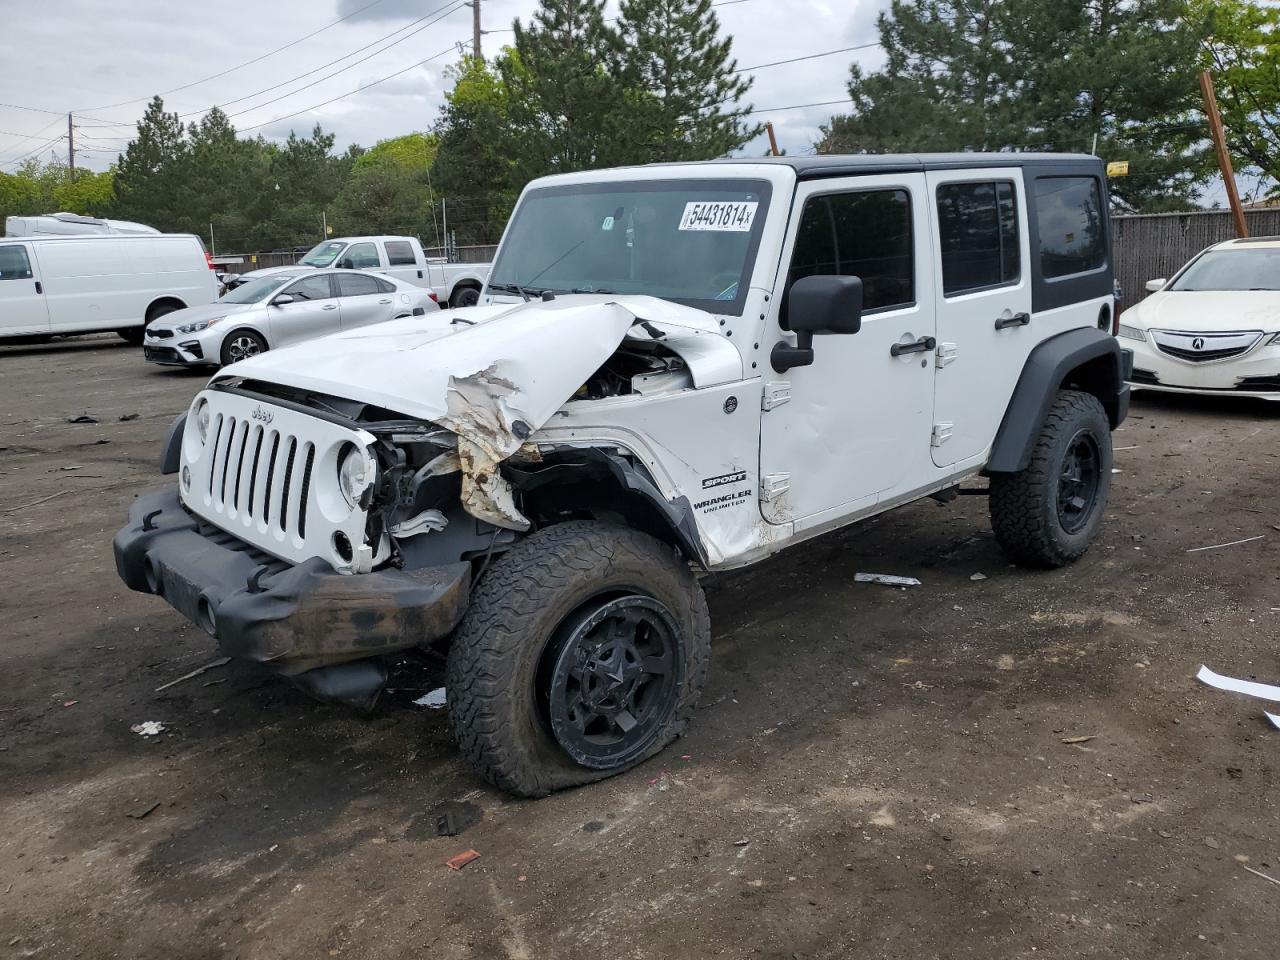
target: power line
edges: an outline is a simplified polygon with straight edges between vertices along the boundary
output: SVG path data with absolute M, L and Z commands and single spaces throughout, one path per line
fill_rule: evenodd
M 337 25 L 384 1 L 382 0 L 372 0 L 351 13 L 339 18 L 304 36 L 296 39 L 254 58 L 210 76 L 164 91 L 156 96 L 165 96 L 214 80 L 251 65 L 299 44 Z M 116 103 L 77 110 L 72 112 L 94 112 L 147 101 L 153 98 L 150 95 Z
M 8 149 L 17 151 L 26 143 L 35 139 L 54 126 L 61 123 L 61 117 L 57 117 L 52 121 L 28 136 L 23 140 L 15 144 L 11 144 Z M 7 163 L 11 161 L 3 161 Z
M 743 115 L 747 116 L 764 113 L 773 113 L 822 106 L 826 106 L 851 103 L 850 98 L 846 97 L 842 99 L 809 103 L 771 108 L 748 111 Z
M 761 64 L 746 68 L 737 69 L 732 73 L 744 73 L 776 66 L 788 64 L 820 58 L 838 54 L 873 48 L 882 46 L 878 41 L 864 44 L 818 53 Z
M 19 165 L 28 159 L 34 156 L 66 139 L 65 133 L 60 135 L 42 144 L 29 152 L 25 154 L 10 160 L 4 161 L 4 165 L 10 165 L 14 166 Z

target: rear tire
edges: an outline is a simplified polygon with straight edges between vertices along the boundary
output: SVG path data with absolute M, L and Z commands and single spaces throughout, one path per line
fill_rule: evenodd
M 537 797 L 618 774 L 655 755 L 684 731 L 704 682 L 709 658 L 709 618 L 703 593 L 688 566 L 671 547 L 636 530 L 576 520 L 540 530 L 494 561 L 477 585 L 449 652 L 447 685 L 450 716 L 460 750 L 473 771 L 495 786 L 522 797 Z
M 450 306 L 455 308 L 464 307 L 469 307 L 477 305 L 480 299 L 480 290 L 474 287 L 469 286 L 456 289 L 450 297 Z
M 1027 468 L 1017 473 L 992 475 L 989 502 L 992 526 L 1000 546 L 1014 561 L 1030 567 L 1059 568 L 1076 560 L 1087 551 L 1101 523 L 1109 495 L 1113 459 L 1110 426 L 1105 410 L 1094 395 L 1074 390 L 1059 391 L 1045 419 Z
M 260 334 L 248 329 L 239 329 L 231 332 L 223 340 L 220 350 L 220 358 L 222 366 L 226 366 L 243 359 L 265 352 L 268 348 L 265 340 Z
M 140 345 L 144 342 L 145 327 L 131 327 L 121 329 L 116 331 L 117 335 L 131 345 Z

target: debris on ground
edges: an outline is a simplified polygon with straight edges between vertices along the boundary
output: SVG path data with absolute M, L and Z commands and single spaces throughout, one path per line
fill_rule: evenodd
M 62 703 L 63 708 L 67 708 L 73 706 L 80 702 L 77 700 L 73 699 L 71 700 L 67 700 Z
M 69 490 L 62 490 L 47 496 L 10 508 L 8 508 L 0 512 L 4 514 L 21 511 L 44 503 L 64 495 L 70 492 Z
M 145 818 L 160 806 L 160 801 L 155 801 L 149 805 L 128 813 L 127 816 L 132 819 L 141 820 Z
M 1188 549 L 1187 553 L 1219 549 L 1253 542 L 1265 539 L 1264 535 L 1257 536 L 1224 543 Z
M 1215 673 L 1202 664 L 1196 678 L 1207 685 L 1231 692 L 1235 692 L 1261 699 L 1280 702 L 1280 686 L 1266 684 L 1223 676 Z
M 145 737 L 151 737 L 159 735 L 166 729 L 164 723 L 160 721 L 148 721 L 131 726 L 131 731 Z
M 855 582 L 875 583 L 885 585 L 905 587 L 919 586 L 922 582 L 917 578 L 892 575 L 865 573 L 860 572 L 855 574 Z
M 446 862 L 446 866 L 452 870 L 459 871 L 476 859 L 480 858 L 481 854 L 473 849 L 470 849 L 449 858 Z
M 1082 735 L 1063 738 L 1061 740 L 1062 744 L 1073 745 L 1082 744 L 1090 741 L 1096 738 L 1097 735 Z
M 427 693 L 413 702 L 416 705 L 432 709 L 442 709 L 447 706 L 446 691 L 444 687 L 440 687 Z
M 1243 869 L 1257 876 L 1274 884 L 1280 885 L 1280 880 L 1246 865 L 1242 864 Z
M 222 657 L 210 662 L 156 688 L 154 692 L 160 692 L 185 681 L 196 677 L 208 671 L 225 665 L 230 662 L 231 657 Z
M 139 419 L 141 415 L 138 413 L 132 413 L 128 414 L 123 414 L 118 417 L 118 422 L 127 422 Z
M 987 580 L 988 578 L 984 573 L 976 572 L 969 577 L 970 581 L 978 582 Z
M 98 419 L 85 413 L 78 416 L 66 418 L 66 422 L 73 424 L 95 424 L 100 423 Z

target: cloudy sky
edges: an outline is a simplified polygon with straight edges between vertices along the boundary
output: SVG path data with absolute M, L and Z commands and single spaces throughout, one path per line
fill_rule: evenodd
M 75 112 L 77 163 L 103 170 L 123 147 L 150 96 L 162 93 L 167 107 L 193 120 L 216 103 L 228 112 L 238 129 L 278 139 L 319 124 L 336 135 L 339 147 L 375 142 L 432 125 L 449 84 L 443 71 L 459 59 L 458 44 L 471 42 L 471 8 L 445 0 L 280 0 L 254 5 L 177 3 L 172 0 L 128 0 L 108 7 L 99 0 L 58 0 L 45 6 L 0 0 L 0 21 L 4 26 L 4 56 L 0 58 L 0 170 L 10 171 L 27 155 L 66 157 L 66 112 Z M 742 69 L 875 41 L 875 15 L 889 0 L 720 0 L 717 11 Z M 845 98 L 848 65 L 855 60 L 874 67 L 880 58 L 873 48 L 758 69 L 748 101 L 774 123 L 781 145 L 794 153 L 807 152 L 834 106 L 787 110 L 777 108 Z M 485 52 L 491 54 L 511 40 L 511 20 L 530 17 L 537 0 L 482 0 Z M 764 139 L 745 148 L 750 153 L 763 153 Z

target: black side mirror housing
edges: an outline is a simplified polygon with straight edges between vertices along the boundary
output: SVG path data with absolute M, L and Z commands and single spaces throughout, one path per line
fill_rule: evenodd
M 861 278 L 854 276 L 816 275 L 796 280 L 787 294 L 787 314 L 790 327 L 797 335 L 796 346 L 780 340 L 770 354 L 771 366 L 780 374 L 794 367 L 813 364 L 812 338 L 816 334 L 853 334 L 860 331 L 863 305 L 863 286 Z

